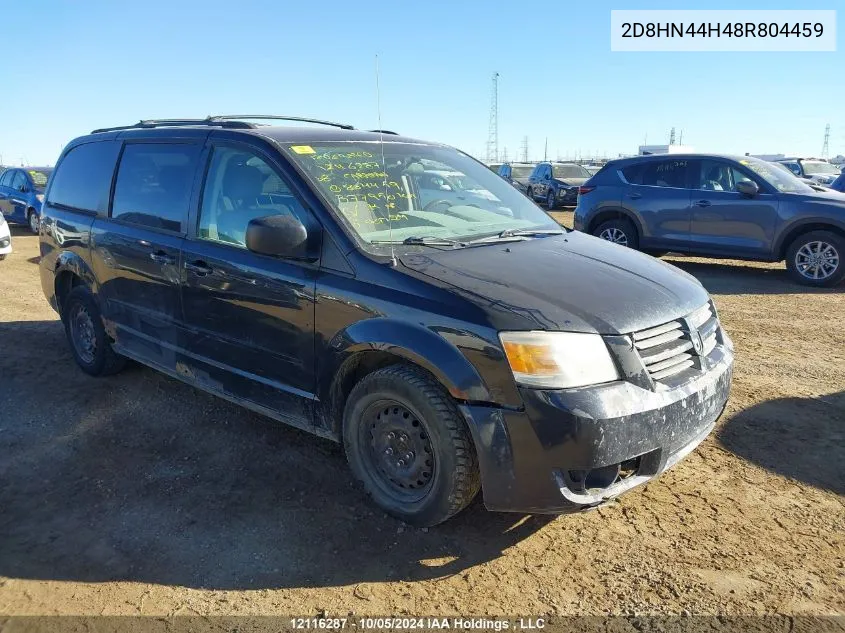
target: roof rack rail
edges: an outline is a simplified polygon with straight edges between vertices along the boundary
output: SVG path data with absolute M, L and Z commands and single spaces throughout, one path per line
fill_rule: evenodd
M 394 131 L 388 130 L 379 129 L 375 129 L 373 130 L 369 130 L 369 132 L 376 133 L 386 134 L 391 135 L 398 135 L 398 133 Z
M 230 128 L 249 129 L 256 127 L 255 125 L 241 121 L 215 121 L 211 116 L 203 119 L 163 119 L 141 120 L 135 124 L 96 129 L 91 132 L 93 134 L 97 133 L 118 131 L 136 129 L 145 129 L 163 127 L 200 126 L 207 125 Z
M 96 129 L 91 132 L 93 134 L 107 132 L 112 132 L 136 129 L 147 129 L 161 127 L 205 126 L 213 126 L 234 129 L 254 129 L 257 125 L 243 119 L 268 120 L 285 120 L 312 123 L 337 127 L 343 129 L 351 130 L 356 129 L 351 125 L 301 117 L 266 115 L 219 115 L 217 116 L 208 116 L 202 119 L 161 119 L 141 120 L 137 123 L 128 125 Z
M 352 125 L 324 120 L 301 117 L 282 115 L 221 115 L 217 116 L 211 116 L 207 119 L 212 122 L 221 122 L 234 121 L 246 119 L 261 120 L 281 120 L 303 122 L 330 126 L 348 130 L 352 130 L 356 129 Z

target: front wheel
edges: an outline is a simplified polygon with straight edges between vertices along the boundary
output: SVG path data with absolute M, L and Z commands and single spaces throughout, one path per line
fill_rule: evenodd
M 93 376 L 104 376 L 117 373 L 124 367 L 126 359 L 115 352 L 112 348 L 110 339 L 105 329 L 96 299 L 87 287 L 81 285 L 72 289 L 62 307 L 62 319 L 64 323 L 67 337 L 75 360 L 82 370 Z
M 555 192 L 552 188 L 548 190 L 546 202 L 548 210 L 550 211 L 554 210 L 556 201 Z
M 788 272 L 794 280 L 805 285 L 820 287 L 831 287 L 837 285 L 845 279 L 845 265 L 842 260 L 845 255 L 845 239 L 833 232 L 821 230 L 810 232 L 800 236 L 793 241 L 787 252 L 786 263 Z
M 533 201 L 534 199 L 534 197 L 532 189 L 529 187 L 528 189 L 527 187 L 525 194 L 529 199 Z
M 377 504 L 388 513 L 412 525 L 429 526 L 443 522 L 467 506 L 481 487 L 476 451 L 467 426 L 451 397 L 436 381 L 419 369 L 404 365 L 393 365 L 370 374 L 361 380 L 351 392 L 344 411 L 343 438 L 347 458 L 354 473 Z

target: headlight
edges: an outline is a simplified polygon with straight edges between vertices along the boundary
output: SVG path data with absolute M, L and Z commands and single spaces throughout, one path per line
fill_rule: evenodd
M 499 334 L 508 362 L 517 383 L 527 387 L 561 389 L 610 382 L 621 378 L 614 362 L 601 336 L 594 334 L 561 332 L 527 331 L 523 332 L 503 332 Z

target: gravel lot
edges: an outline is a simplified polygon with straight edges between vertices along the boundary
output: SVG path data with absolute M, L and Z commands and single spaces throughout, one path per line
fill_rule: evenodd
M 533 517 L 487 513 L 479 502 L 447 524 L 427 530 L 411 529 L 375 510 L 353 482 L 337 445 L 276 424 L 137 365 L 110 379 L 90 379 L 73 365 L 60 323 L 43 298 L 38 280 L 37 239 L 16 227 L 13 254 L 0 267 L 0 614 L 317 614 L 509 615 L 666 613 L 737 614 L 845 614 L 845 287 L 820 292 L 789 283 L 782 265 L 669 258 L 699 278 L 714 296 L 723 321 L 736 344 L 738 357 L 731 400 L 715 434 L 674 470 L 605 508 L 579 516 Z

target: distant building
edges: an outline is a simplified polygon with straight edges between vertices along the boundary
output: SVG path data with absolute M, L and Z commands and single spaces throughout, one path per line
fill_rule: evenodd
M 681 153 L 691 153 L 695 150 L 690 146 L 674 144 L 670 144 L 668 145 L 640 145 L 638 151 L 638 155 L 666 154 Z

